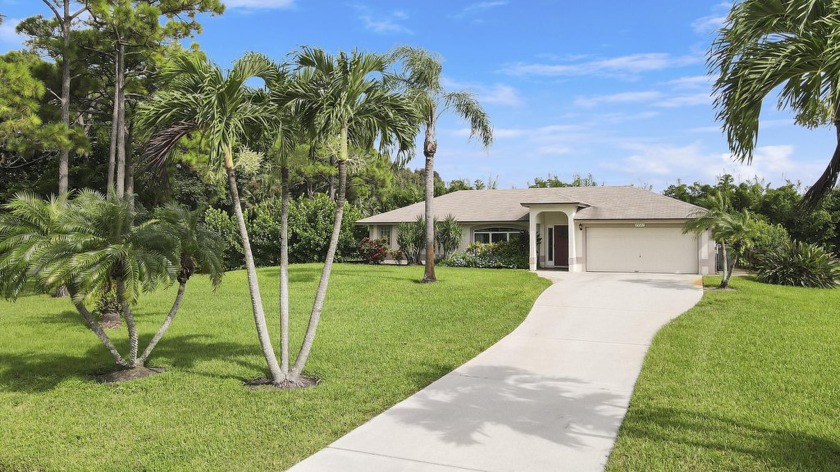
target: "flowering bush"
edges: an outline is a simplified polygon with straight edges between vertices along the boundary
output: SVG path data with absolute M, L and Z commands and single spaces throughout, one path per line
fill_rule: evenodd
M 380 264 L 386 257 L 389 253 L 389 249 L 385 239 L 371 239 L 366 237 L 359 242 L 358 251 L 363 260 L 371 264 Z

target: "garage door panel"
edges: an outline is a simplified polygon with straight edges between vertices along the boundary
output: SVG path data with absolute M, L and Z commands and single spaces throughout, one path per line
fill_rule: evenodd
M 588 227 L 586 235 L 586 258 L 588 271 L 664 273 L 699 273 L 699 268 L 697 238 L 691 234 L 682 234 L 682 227 Z

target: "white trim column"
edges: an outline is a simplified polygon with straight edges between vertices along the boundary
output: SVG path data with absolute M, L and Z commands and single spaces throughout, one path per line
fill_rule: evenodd
M 566 213 L 568 221 L 568 248 L 569 252 L 568 269 L 569 272 L 577 272 L 577 262 L 576 239 L 576 230 L 574 218 L 574 214 Z
M 538 258 L 537 249 L 537 218 L 539 213 L 530 208 L 529 213 L 529 271 L 536 271 Z

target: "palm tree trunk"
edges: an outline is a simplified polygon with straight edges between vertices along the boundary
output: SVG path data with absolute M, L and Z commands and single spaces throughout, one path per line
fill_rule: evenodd
M 255 264 L 238 192 L 231 150 L 225 149 L 225 164 L 235 215 L 238 225 L 242 242 L 253 314 L 259 341 L 271 375 L 271 381 L 280 382 L 283 378 L 268 332 L 264 310 L 261 298 Z
M 281 236 L 280 275 L 280 300 L 281 354 L 281 371 L 284 377 L 288 376 L 289 368 L 289 287 L 288 266 L 289 262 L 288 247 L 288 224 L 289 202 L 290 195 L 289 188 L 289 173 L 288 164 L 285 157 L 281 164 L 281 184 L 282 188 L 281 205 Z
M 722 242 L 721 244 L 723 256 L 723 271 L 724 271 L 722 280 L 718 288 L 726 288 L 728 284 L 729 277 L 728 258 L 726 247 L 726 243 Z
M 728 288 L 730 279 L 739 261 L 739 256 L 737 252 L 736 253 L 732 265 L 729 269 L 728 273 L 725 278 L 722 282 L 721 286 L 724 288 Z
M 138 360 L 138 365 L 144 365 L 147 360 L 158 343 L 167 331 L 179 309 L 183 299 L 185 291 L 186 281 L 181 281 L 179 285 L 178 291 L 174 302 L 165 320 L 144 351 Z
M 424 144 L 424 155 L 426 159 L 425 170 L 425 221 L 426 225 L 425 229 L 426 251 L 425 271 L 422 283 L 431 283 L 436 281 L 435 268 L 435 246 L 434 242 L 435 230 L 433 206 L 434 192 L 434 158 L 436 151 L 436 142 L 434 128 L 434 121 L 431 121 L 426 128 Z
M 76 301 L 75 297 L 75 293 L 71 293 L 74 306 L 81 315 L 87 327 L 94 332 L 106 348 L 114 358 L 118 366 L 123 367 L 128 367 L 127 363 L 115 347 L 109 337 L 94 319 L 83 303 Z
M 347 161 L 347 128 L 345 125 L 341 132 L 342 147 L 341 154 L 338 160 L 338 176 L 339 184 L 334 225 L 321 277 L 316 294 L 304 340 L 289 377 L 290 381 L 295 381 L 303 370 L 309 357 L 316 333 L 328 287 L 329 280 L 341 230 L 346 193 Z
M 125 288 L 124 283 L 121 279 L 117 279 L 116 292 L 117 300 L 123 310 L 123 316 L 125 320 L 129 337 L 129 346 L 128 367 L 133 368 L 137 365 L 138 339 L 136 325 L 130 305 L 125 298 Z

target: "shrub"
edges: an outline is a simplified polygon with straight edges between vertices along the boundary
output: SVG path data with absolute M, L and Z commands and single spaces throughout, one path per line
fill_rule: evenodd
M 757 279 L 762 282 L 779 285 L 825 288 L 834 288 L 840 281 L 840 261 L 822 247 L 812 244 L 795 241 L 788 241 L 756 256 Z
M 528 253 L 522 251 L 522 237 L 508 241 L 486 244 L 472 242 L 464 253 L 455 253 L 444 260 L 444 264 L 455 267 L 494 268 L 528 269 Z
M 754 223 L 754 234 L 749 249 L 745 251 L 744 258 L 744 264 L 750 268 L 755 268 L 758 255 L 779 249 L 784 246 L 790 244 L 790 236 L 783 226 L 770 224 L 762 220 L 756 220 Z
M 436 239 L 437 244 L 442 253 L 441 257 L 445 259 L 452 253 L 457 250 L 460 245 L 462 234 L 462 227 L 451 214 L 441 221 L 435 221 Z
M 290 201 L 289 208 L 289 259 L 291 263 L 318 262 L 325 259 L 333 226 L 336 203 L 323 194 L 316 194 L 313 198 L 303 197 Z M 256 265 L 261 266 L 278 265 L 280 256 L 280 232 L 281 202 L 279 197 L 262 201 L 246 210 L 245 215 L 247 228 Z M 241 268 L 244 264 L 244 257 L 238 229 L 234 217 L 221 210 L 210 208 L 205 215 L 207 227 L 221 235 L 228 244 L 224 254 L 225 270 Z M 354 224 L 361 216 L 359 210 L 346 203 L 336 254 L 336 261 L 354 259 L 357 254 L 357 242 L 367 231 L 363 228 Z
M 235 219 L 222 210 L 213 208 L 208 208 L 205 212 L 204 218 L 207 228 L 212 231 L 217 233 L 222 237 L 226 244 L 223 256 L 224 270 L 232 270 L 240 268 L 244 265 L 244 255 L 241 243 L 240 236 Z
M 390 256 L 393 258 L 397 265 L 401 265 L 402 261 L 406 259 L 405 255 L 401 249 L 394 249 L 390 251 Z
M 421 215 L 413 222 L 404 222 L 399 224 L 397 228 L 398 232 L 397 243 L 404 254 L 409 263 L 420 263 L 420 257 L 425 247 L 425 218 Z
M 358 246 L 358 253 L 365 262 L 372 264 L 379 264 L 387 257 L 389 250 L 386 239 L 371 239 L 367 237 L 361 240 Z

